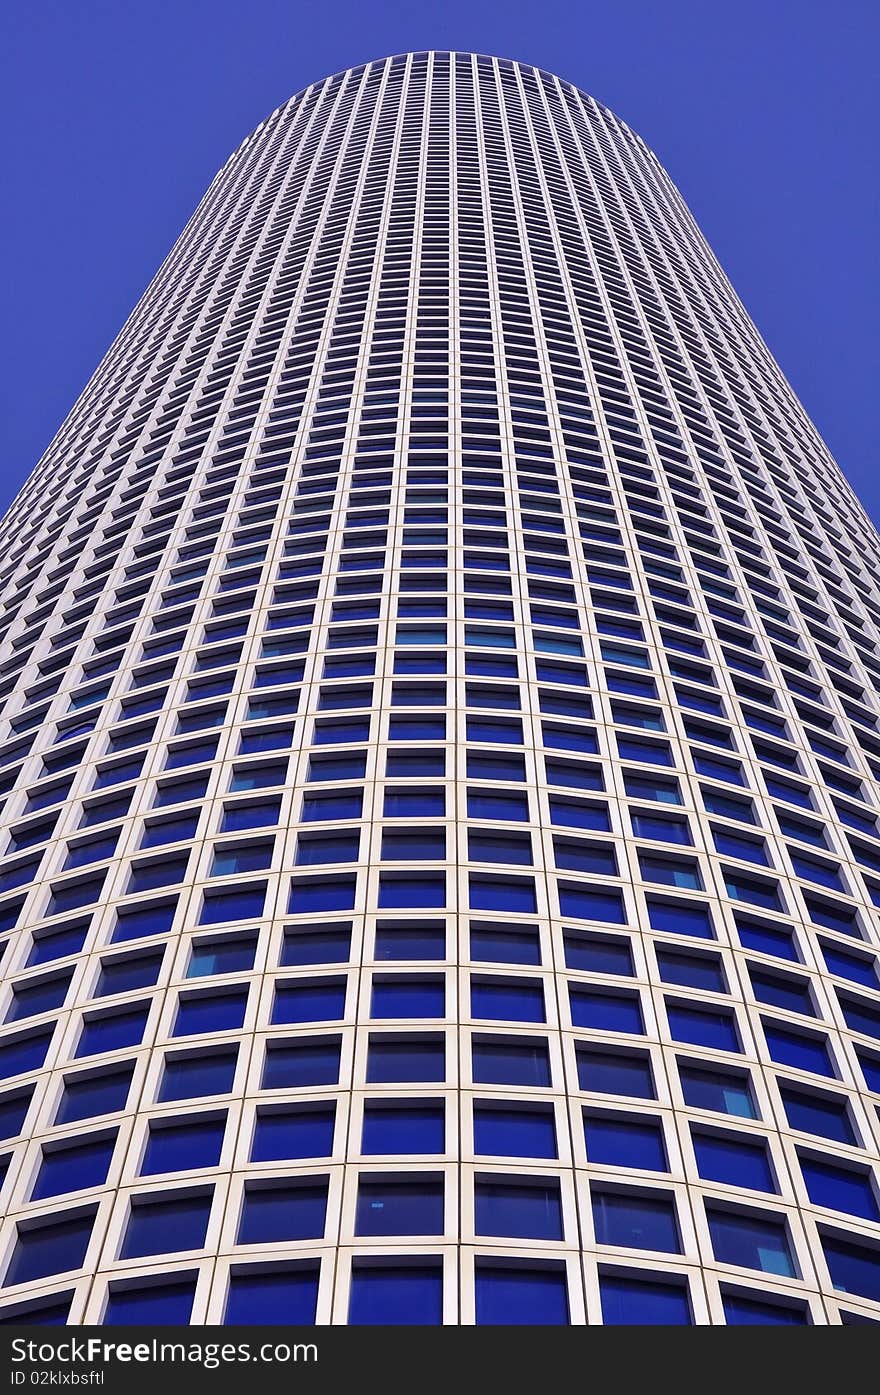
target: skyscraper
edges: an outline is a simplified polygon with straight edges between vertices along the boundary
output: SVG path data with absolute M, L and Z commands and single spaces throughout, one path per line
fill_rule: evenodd
M 227 162 L 2 524 L 0 924 L 4 943 L 0 1044 L 3 1224 L 0 1317 L 5 1322 L 832 1323 L 879 1320 L 880 898 L 880 541 L 654 156 L 620 120 L 574 87 L 530 66 L 462 53 L 417 53 L 374 62 L 314 84 L 274 112 Z

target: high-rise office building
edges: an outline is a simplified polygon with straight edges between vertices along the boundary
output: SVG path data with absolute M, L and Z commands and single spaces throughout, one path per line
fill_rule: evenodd
M 5 946 L 0 1047 L 3 1212 L 0 1318 L 8 1322 L 815 1323 L 880 1321 L 880 1214 L 877 1197 L 880 1079 L 880 698 L 880 540 L 744 311 L 670 181 L 639 137 L 591 98 L 545 71 L 466 53 L 416 53 L 368 64 L 312 85 L 271 115 L 227 162 L 2 525 L 0 922 Z

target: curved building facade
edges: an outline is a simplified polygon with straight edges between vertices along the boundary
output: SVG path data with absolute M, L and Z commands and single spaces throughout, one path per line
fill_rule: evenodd
M 879 1086 L 880 541 L 653 155 L 616 117 L 569 84 L 529 66 L 463 53 L 418 53 L 378 61 L 314 84 L 278 110 L 229 159 L 2 524 L 0 1134 L 3 1169 L 0 1319 L 44 1323 L 844 1323 L 880 1320 L 880 1216 L 876 1187 Z

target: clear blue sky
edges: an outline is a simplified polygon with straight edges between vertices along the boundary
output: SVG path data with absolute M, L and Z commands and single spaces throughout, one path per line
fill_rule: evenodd
M 878 127 L 876 94 L 880 20 L 878 0 L 500 0 L 13 0 L 7 0 L 0 30 L 0 125 L 7 142 L 2 164 L 8 204 L 0 225 L 4 364 L 0 376 L 0 509 L 5 508 L 54 433 L 218 168 L 250 129 L 293 92 L 330 73 L 388 53 L 431 48 L 470 49 L 529 61 L 571 80 L 614 109 L 651 144 L 678 185 L 774 354 L 875 520 L 880 520 L 880 479 L 875 420 L 878 373 Z

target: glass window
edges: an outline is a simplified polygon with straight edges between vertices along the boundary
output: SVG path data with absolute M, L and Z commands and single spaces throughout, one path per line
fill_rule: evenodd
M 104 1184 L 106 1180 L 116 1141 L 116 1133 L 110 1136 L 75 1140 L 57 1148 L 44 1147 L 41 1165 L 30 1198 L 33 1201 Z
M 857 1216 L 873 1222 L 880 1220 L 880 1214 L 871 1171 L 837 1165 L 808 1155 L 799 1154 L 800 1166 L 810 1199 L 816 1205 Z
M 501 1084 L 542 1087 L 551 1085 L 549 1052 L 546 1040 L 532 1041 L 518 1037 L 474 1038 L 472 1045 L 472 1061 L 474 1082 L 480 1084 Z
M 604 1325 L 690 1325 L 692 1321 L 688 1291 L 686 1281 L 670 1279 L 666 1277 L 639 1277 L 633 1274 L 621 1275 L 603 1274 L 600 1270 L 600 1292 Z
M 475 1102 L 473 1118 L 475 1152 L 495 1156 L 554 1158 L 558 1157 L 554 1116 L 552 1108 L 530 1108 L 508 1107 L 487 1102 Z
M 554 1265 L 500 1264 L 490 1261 L 477 1261 L 475 1268 L 476 1325 L 568 1325 L 570 1320 L 565 1271 L 563 1267 Z
M 201 1051 L 184 1056 L 166 1057 L 158 1097 L 160 1102 L 227 1093 L 232 1087 L 237 1060 L 237 1047 L 223 1052 L 209 1052 Z
M 271 1042 L 267 1043 L 265 1059 L 261 1083 L 262 1089 L 299 1088 L 338 1083 L 341 1049 L 339 1039 L 335 1037 L 319 1037 L 311 1039 Z
M 707 1047 L 716 1050 L 741 1051 L 735 1016 L 731 1011 L 694 1008 L 667 1000 L 666 1005 L 670 1031 L 674 1040 Z
M 841 1292 L 859 1296 L 874 1301 L 880 1301 L 880 1251 L 872 1246 L 854 1243 L 838 1235 L 822 1235 L 822 1246 L 834 1288 Z
M 681 1250 L 673 1196 L 644 1196 L 631 1192 L 622 1192 L 599 1189 L 594 1185 L 592 1189 L 592 1215 L 597 1243 L 677 1253 Z
M 251 1161 L 258 1162 L 329 1156 L 332 1152 L 335 1123 L 335 1103 L 328 1106 L 308 1106 L 280 1109 L 258 1109 L 251 1149 Z
M 791 1128 L 853 1146 L 857 1141 L 846 1102 L 842 1097 L 830 1097 L 798 1090 L 781 1084 L 780 1091 L 788 1123 Z
M 127 1066 L 119 1069 L 103 1071 L 99 1075 L 72 1077 L 65 1079 L 63 1091 L 54 1122 L 60 1125 L 115 1112 L 125 1107 L 131 1083 L 133 1067 Z
M 799 1277 L 789 1240 L 785 1220 L 765 1212 L 758 1215 L 706 1205 L 706 1214 L 716 1261 L 760 1270 L 764 1272 L 792 1278 Z
M 523 979 L 509 979 L 505 981 L 492 981 L 471 977 L 471 1015 L 476 1018 L 513 1021 L 542 1022 L 546 1020 L 543 986 L 539 982 Z
M 227 1116 L 198 1116 L 188 1119 L 151 1120 L 140 1175 L 147 1175 L 213 1167 L 219 1164 Z
M 713 925 L 709 908 L 698 902 L 674 902 L 650 898 L 646 901 L 651 928 L 657 931 L 704 938 L 714 938 Z
M 202 1248 L 205 1242 L 212 1198 L 211 1192 L 184 1197 L 174 1192 L 165 1193 L 156 1198 L 133 1198 L 120 1253 L 120 1259 L 126 1259 Z
M 710 1110 L 746 1118 L 756 1118 L 757 1114 L 749 1078 L 746 1073 L 710 1070 L 680 1062 L 679 1073 L 685 1103 L 690 1107 Z
M 350 1288 L 348 1325 L 436 1325 L 442 1323 L 443 1309 L 442 1263 L 439 1259 L 435 1261 L 396 1262 L 361 1260 L 353 1262 Z
M 149 1005 L 125 1011 L 84 1018 L 75 1054 L 79 1058 L 139 1044 L 142 1039 L 149 1013 Z
M 706 1180 L 773 1193 L 777 1191 L 767 1146 L 764 1141 L 739 1134 L 717 1134 L 692 1128 L 692 1137 L 699 1175 Z
M 371 1179 L 362 1177 L 359 1183 L 356 1208 L 355 1231 L 357 1236 L 402 1235 L 441 1235 L 444 1228 L 444 1190 L 442 1177 L 423 1175 L 403 1178 L 389 1176 Z
M 649 1055 L 639 1052 L 614 1052 L 578 1045 L 577 1054 L 579 1084 L 581 1089 L 599 1093 L 605 1093 L 651 1099 L 655 1098 L 653 1079 Z
M 441 976 L 416 978 L 399 976 L 395 978 L 374 977 L 371 998 L 371 1017 L 376 1018 L 439 1018 L 444 1016 L 446 994 L 445 981 Z
M 239 1029 L 243 1025 L 247 1001 L 247 990 L 220 994 L 206 993 L 180 996 L 172 1033 L 174 1037 L 210 1033 Z
M 722 1298 L 726 1325 L 808 1325 L 808 1311 L 804 1305 L 796 1303 L 786 1304 L 739 1292 L 722 1292 Z
M 367 1083 L 405 1083 L 409 1081 L 443 1081 L 445 1077 L 445 1042 L 443 1037 L 420 1038 L 411 1036 L 391 1037 L 374 1036 L 370 1038 L 367 1059 Z
M 193 1277 L 144 1285 L 131 1286 L 119 1284 L 111 1285 L 102 1319 L 102 1325 L 189 1325 L 197 1281 Z
M 720 957 L 682 953 L 657 947 L 657 960 L 661 978 L 664 982 L 709 991 L 722 993 L 727 990 Z
M 95 1214 L 94 1209 L 86 1214 L 59 1221 L 52 1220 L 47 1223 L 27 1227 L 19 1224 L 14 1249 L 4 1277 L 4 1286 L 8 1287 L 27 1282 L 32 1282 L 51 1275 L 81 1268 L 85 1258 Z
M 429 1101 L 385 1102 L 368 1101 L 365 1105 L 361 1149 L 364 1154 L 383 1155 L 441 1153 L 445 1151 L 445 1107 L 443 1101 Z
M 644 1119 L 631 1114 L 611 1115 L 597 1115 L 584 1111 L 584 1133 L 588 1160 L 593 1164 L 667 1172 L 668 1166 L 662 1125 L 659 1119 Z
M 563 1223 L 560 1190 L 558 1181 L 513 1181 L 478 1177 L 475 1186 L 475 1228 L 478 1235 L 559 1240 L 563 1239 Z
M 325 980 L 298 979 L 287 982 L 276 982 L 271 1017 L 272 1025 L 341 1019 L 345 1014 L 346 978 Z
M 258 1273 L 237 1272 L 233 1270 L 230 1276 L 224 1323 L 246 1325 L 313 1325 L 316 1313 L 319 1269 L 310 1265 L 291 1269 L 277 1267 Z
M 327 1181 L 311 1179 L 307 1182 L 286 1183 L 282 1185 L 246 1184 L 236 1243 L 243 1244 L 264 1244 L 295 1240 L 320 1238 L 324 1235 L 327 1200 Z
M 633 1034 L 643 1034 L 644 1027 L 638 994 L 628 994 L 581 989 L 570 985 L 569 993 L 572 1021 L 575 1026 L 600 1031 L 627 1032 Z

